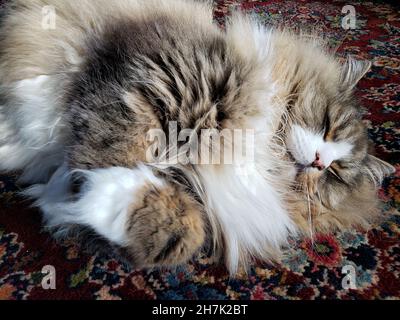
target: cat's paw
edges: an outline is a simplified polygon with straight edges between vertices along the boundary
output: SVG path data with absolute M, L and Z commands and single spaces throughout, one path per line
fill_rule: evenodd
M 184 263 L 192 257 L 203 245 L 205 241 L 204 223 L 202 209 L 195 199 L 181 189 L 178 185 L 174 185 L 155 175 L 150 168 L 141 165 L 133 169 L 118 167 L 90 170 L 75 170 L 72 175 L 66 165 L 59 168 L 47 185 L 36 185 L 25 192 L 26 195 L 36 200 L 35 204 L 43 210 L 46 226 L 50 228 L 58 228 L 71 225 L 80 225 L 92 228 L 97 233 L 110 242 L 123 248 L 132 259 L 133 265 L 139 267 L 162 266 L 172 266 Z M 71 195 L 70 191 L 72 183 L 71 178 L 75 172 L 83 181 L 76 195 Z
M 139 267 L 168 266 L 175 266 L 186 262 L 203 246 L 205 239 L 204 223 L 201 208 L 196 201 L 178 187 L 170 184 L 163 184 L 165 185 L 156 187 L 153 185 L 145 186 L 141 191 L 142 193 L 138 200 L 131 206 L 128 221 L 127 233 L 128 243 L 128 251 L 132 258 L 134 266 Z

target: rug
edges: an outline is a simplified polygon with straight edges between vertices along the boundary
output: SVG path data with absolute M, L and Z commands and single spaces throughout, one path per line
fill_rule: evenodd
M 389 215 L 383 224 L 365 233 L 355 231 L 335 234 L 316 234 L 313 247 L 308 239 L 294 243 L 281 265 L 273 267 L 261 264 L 254 266 L 248 274 L 243 274 L 234 279 L 229 278 L 226 269 L 220 265 L 214 265 L 205 257 L 199 257 L 186 266 L 171 270 L 132 270 L 122 262 L 111 257 L 85 254 L 72 239 L 56 244 L 47 232 L 42 231 L 40 213 L 18 195 L 21 187 L 15 183 L 16 175 L 0 175 L 0 299 L 165 299 L 394 299 L 400 299 L 400 215 Z M 360 59 L 373 61 L 372 69 L 358 86 L 357 94 L 363 104 L 364 120 L 368 128 L 370 139 L 375 143 L 378 156 L 396 166 L 397 171 L 394 176 L 385 180 L 380 195 L 385 205 L 385 214 L 398 212 L 400 203 L 400 162 L 400 11 L 397 5 L 383 2 L 352 2 L 356 13 L 356 29 L 342 29 L 342 19 L 348 12 L 342 13 L 342 8 L 349 3 L 345 1 L 318 2 L 314 1 L 226 1 L 215 1 L 215 20 L 223 27 L 226 18 L 233 10 L 243 10 L 255 16 L 266 24 L 284 24 L 294 28 L 298 27 L 313 28 L 326 36 L 334 49 L 342 56 L 350 54 Z

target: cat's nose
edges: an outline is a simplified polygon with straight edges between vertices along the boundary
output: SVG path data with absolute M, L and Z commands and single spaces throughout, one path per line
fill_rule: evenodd
M 316 169 L 321 170 L 325 169 L 325 166 L 321 159 L 320 155 L 317 151 L 316 155 L 315 160 L 312 162 L 311 167 L 318 168 Z

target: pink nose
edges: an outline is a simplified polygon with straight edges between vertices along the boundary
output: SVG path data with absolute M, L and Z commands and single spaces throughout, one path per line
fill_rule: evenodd
M 318 168 L 316 169 L 321 170 L 325 169 L 325 166 L 320 158 L 320 156 L 318 152 L 316 153 L 316 157 L 315 159 L 311 165 L 311 167 Z

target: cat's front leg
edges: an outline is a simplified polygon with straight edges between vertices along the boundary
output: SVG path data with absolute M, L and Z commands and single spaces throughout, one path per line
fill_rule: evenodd
M 178 265 L 187 261 L 202 247 L 205 241 L 205 226 L 201 207 L 194 199 L 177 186 L 169 183 L 163 183 L 157 186 L 147 184 L 140 189 L 136 195 L 136 199 L 128 209 L 127 225 L 127 245 L 128 251 L 131 255 L 136 266 L 157 266 L 162 265 L 169 266 Z
M 119 246 L 124 248 L 132 259 L 133 265 L 139 267 L 172 266 L 184 263 L 192 257 L 204 244 L 205 236 L 203 214 L 200 205 L 188 194 L 177 185 L 171 183 L 155 175 L 149 167 L 141 165 L 133 169 L 118 167 L 112 167 L 104 169 L 70 171 L 65 164 L 53 176 L 48 185 L 37 185 L 28 190 L 27 194 L 37 199 L 36 204 L 42 209 L 47 227 L 68 231 L 70 225 L 83 225 L 91 228 L 104 238 Z M 79 193 L 74 195 L 71 191 L 72 175 L 81 177 L 82 183 Z

